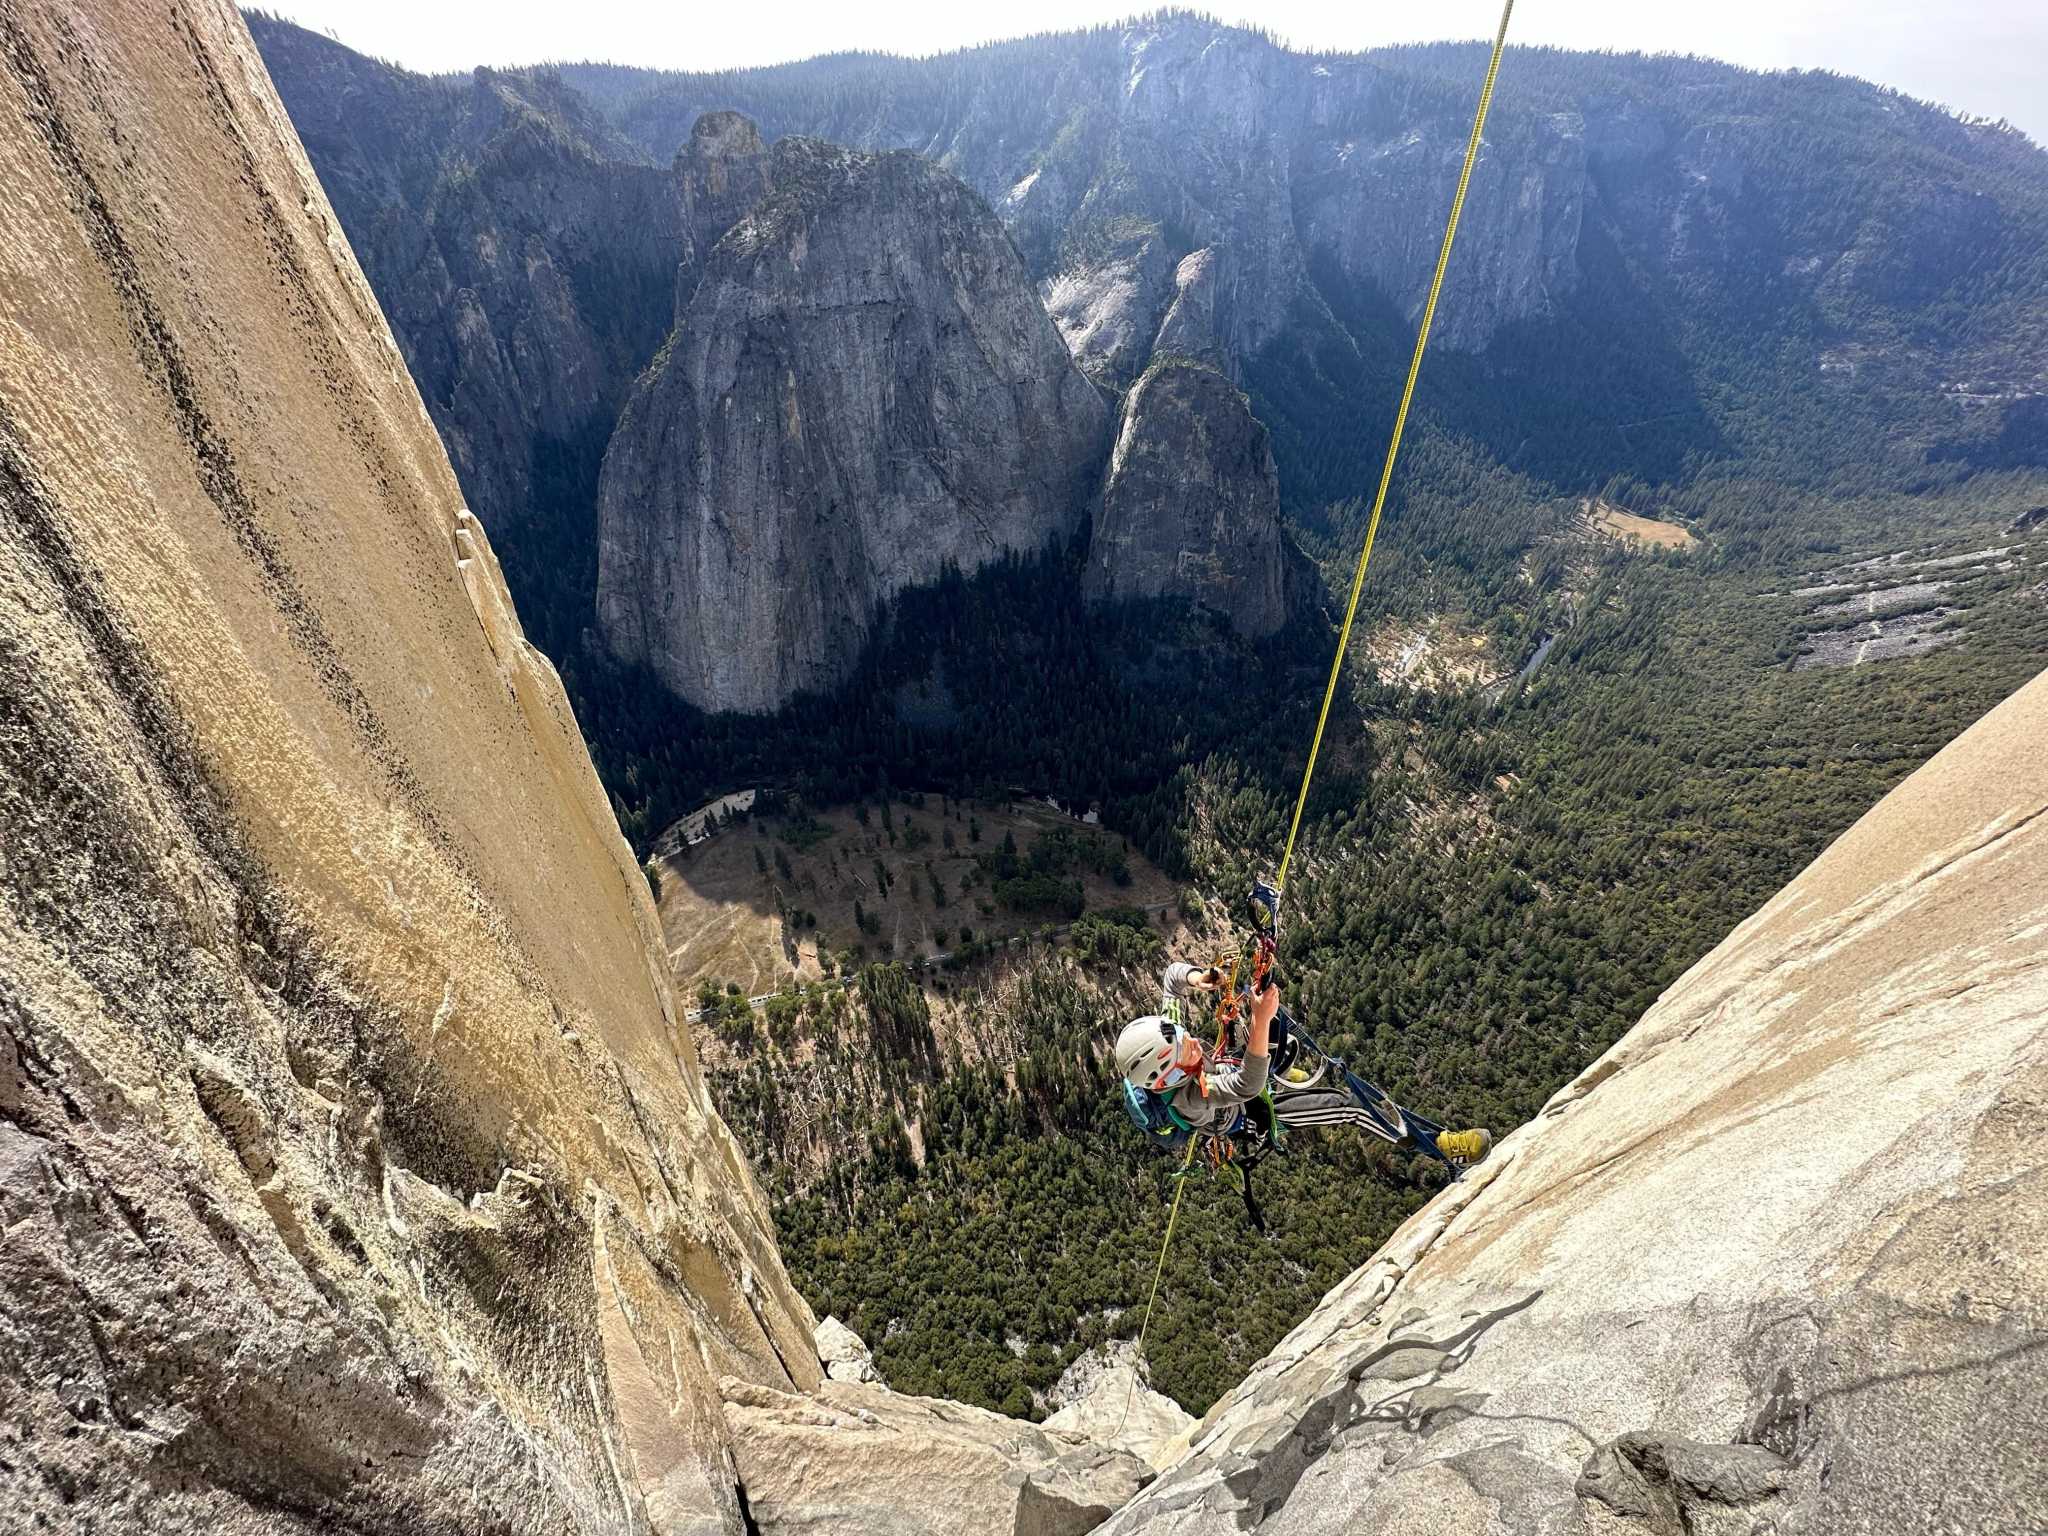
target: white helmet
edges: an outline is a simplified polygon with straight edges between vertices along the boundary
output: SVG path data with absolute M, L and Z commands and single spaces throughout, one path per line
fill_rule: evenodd
M 1182 1036 L 1179 1028 L 1157 1014 L 1137 1019 L 1126 1025 L 1117 1038 L 1114 1053 L 1118 1070 L 1127 1081 L 1140 1088 L 1152 1088 L 1159 1076 L 1172 1069 L 1180 1050 Z

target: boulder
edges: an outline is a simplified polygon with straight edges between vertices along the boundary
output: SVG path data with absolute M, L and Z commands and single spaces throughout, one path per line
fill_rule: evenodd
M 880 1378 L 869 1350 L 857 1333 L 835 1317 L 829 1316 L 818 1325 L 815 1336 L 818 1356 L 831 1380 L 859 1383 L 879 1382 Z
M 1333 1292 L 1185 1440 L 1171 1467 L 1107 1528 L 1188 1536 L 1438 1530 L 1664 1536 L 1688 1532 L 2033 1532 L 2048 1528 L 2041 1425 L 2048 1422 L 2048 1161 L 2048 775 L 2048 675 L 2044 673 L 1907 779 L 1662 997 L 1633 1030 Z
M 834 1536 L 1083 1536 L 1129 1500 L 1151 1474 L 1135 1457 L 960 1403 L 900 1395 L 880 1386 L 829 1380 L 812 1393 L 798 1394 L 728 1379 L 721 1386 L 749 1516 L 760 1536 L 829 1532 Z
M 1043 1422 L 1043 1428 L 1081 1436 L 1151 1463 L 1156 1453 L 1186 1435 L 1196 1421 L 1173 1400 L 1152 1390 L 1135 1368 L 1135 1349 L 1125 1342 L 1106 1352 L 1089 1351 L 1068 1367 L 1046 1398 L 1054 1410 Z

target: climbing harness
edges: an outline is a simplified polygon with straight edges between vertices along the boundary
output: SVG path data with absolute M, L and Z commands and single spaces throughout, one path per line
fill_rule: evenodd
M 1270 932 L 1262 934 L 1262 950 L 1268 955 L 1278 935 L 1279 909 L 1311 784 L 1423 360 L 1496 83 L 1514 0 L 1504 2 L 1459 176 L 1382 469 L 1280 863 L 1272 884 L 1254 886 L 1253 902 L 1265 915 Z M 1175 1177 L 1175 1194 L 1142 1319 L 1135 1360 L 1142 1361 L 1145 1341 L 1188 1173 L 1192 1168 L 1198 1139 L 1191 1137 L 1182 1169 Z M 1219 1052 L 1237 1012 L 1235 981 L 1239 961 L 1234 958 L 1217 1011 L 1221 1017 Z M 1431 1123 L 1404 1112 L 1380 1095 L 1385 1107 L 1393 1109 L 1396 1124 L 1418 1133 L 1429 1130 L 1428 1151 L 1440 1157 Z M 1121 1434 L 1136 1389 L 1136 1363 L 1117 1433 Z M 1344 1068 L 1343 1075 L 1361 1095 L 1366 1084 Z M 1245 1192 L 1256 1222 L 1262 1229 L 1246 1177 Z

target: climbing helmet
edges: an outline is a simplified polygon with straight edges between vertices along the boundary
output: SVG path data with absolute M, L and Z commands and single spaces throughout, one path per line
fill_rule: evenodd
M 1119 1034 L 1115 1048 L 1117 1068 L 1124 1078 L 1135 1086 L 1158 1092 L 1168 1091 L 1186 1081 L 1189 1074 L 1179 1063 L 1186 1037 L 1182 1029 L 1161 1016 L 1151 1015 L 1132 1021 Z

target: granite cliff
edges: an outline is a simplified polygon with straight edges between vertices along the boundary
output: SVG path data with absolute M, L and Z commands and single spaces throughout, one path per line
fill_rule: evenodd
M 97 11 L 0 2 L 0 182 L 12 217 L 0 234 L 0 1227 L 0 1527 L 60 1531 L 714 1533 L 865 1529 L 1080 1536 L 1150 1475 L 1130 1454 L 986 1412 L 825 1379 L 814 1319 L 788 1280 L 754 1176 L 707 1095 L 644 877 L 620 834 L 552 665 L 526 639 L 492 551 L 235 11 L 132 0 Z
M 1300 55 L 1257 33 L 1184 12 L 1160 12 L 1125 25 L 1036 42 L 999 44 L 932 65 L 845 71 L 830 94 L 803 93 L 800 76 L 842 73 L 826 60 L 744 80 L 573 67 L 564 72 L 623 133 L 657 155 L 684 141 L 698 111 L 732 105 L 758 118 L 771 136 L 808 131 L 866 147 L 911 147 L 936 159 L 982 193 L 1010 229 L 1083 364 L 1110 383 L 1125 384 L 1144 366 L 1149 341 L 1173 298 L 1176 263 L 1205 248 L 1222 272 L 1213 341 L 1235 361 L 1253 355 L 1291 324 L 1328 324 L 1309 265 L 1327 255 L 1330 275 L 1380 291 L 1411 319 L 1419 313 L 1469 125 L 1470 93 L 1381 57 Z M 1470 240 L 1487 255 L 1455 276 L 1442 341 L 1480 348 L 1506 323 L 1550 314 L 1571 284 L 1587 179 L 1582 120 L 1505 101 L 1468 210 Z M 1523 154 L 1525 138 L 1545 144 L 1539 157 Z M 1107 345 L 1134 334 L 1141 345 Z
M 1791 420 L 1785 390 L 1823 390 L 1833 409 L 1881 409 L 1913 418 L 1921 431 L 1978 441 L 1937 404 L 1943 381 L 1980 380 L 1990 420 L 2012 416 L 2033 464 L 2048 447 L 2026 412 L 2043 364 L 2026 342 L 2048 310 L 2040 264 L 2048 158 L 2015 129 L 1964 118 L 1869 83 L 1814 71 L 1751 72 L 1706 59 L 1510 49 L 1438 320 L 1437 343 L 1447 351 L 1485 352 L 1519 376 L 1549 374 L 1548 358 L 1576 360 L 1559 382 L 1578 412 L 1611 431 L 1609 461 L 1643 462 L 1648 444 L 1620 436 L 1649 391 L 1696 410 L 1666 368 L 1755 400 L 1758 422 L 1717 418 L 1745 452 L 1768 452 L 1772 422 Z M 983 194 L 1011 231 L 1084 367 L 1119 388 L 1142 371 L 1185 255 L 1211 249 L 1219 272 L 1213 334 L 1237 370 L 1278 346 L 1270 392 L 1303 370 L 1338 368 L 1354 346 L 1372 367 L 1398 367 L 1399 344 L 1377 351 L 1419 316 L 1486 56 L 1482 44 L 1443 44 L 1313 56 L 1198 14 L 1169 10 L 1117 26 L 1004 42 L 924 61 L 841 56 L 737 74 L 686 74 L 584 64 L 561 73 L 622 134 L 657 156 L 672 153 L 702 110 L 738 108 L 773 136 L 805 132 L 868 148 L 908 147 L 931 156 Z M 1522 423 L 1494 446 L 1511 462 L 1545 462 Z M 1608 396 L 1599 376 L 1634 368 L 1630 389 Z M 1692 428 L 1686 446 L 1720 453 L 1729 442 Z
M 676 155 L 674 171 L 681 207 L 685 240 L 676 280 L 675 324 L 683 323 L 704 265 L 720 239 L 769 192 L 772 157 L 754 122 L 735 112 L 707 112 L 695 124 L 689 141 Z
M 1108 406 L 1073 365 L 999 223 L 968 189 L 918 155 L 861 153 L 803 138 L 778 142 L 763 177 L 769 191 L 705 256 L 670 342 L 635 392 L 607 451 L 600 491 L 599 624 L 614 656 L 650 667 L 674 692 L 705 709 L 761 712 L 841 680 L 856 662 L 881 604 L 904 588 L 1046 546 L 1077 528 L 1106 433 Z
M 549 663 L 525 641 L 480 522 L 470 514 L 396 346 L 235 11 L 141 0 L 79 8 L 6 0 L 0 22 L 0 814 L 0 1508 L 8 1530 L 740 1531 L 721 1376 L 793 1393 L 818 1381 L 810 1314 L 787 1280 L 756 1184 L 706 1095 L 665 967 L 657 918 Z
M 1096 604 L 1168 597 L 1222 614 L 1239 633 L 1257 639 L 1274 633 L 1302 606 L 1316 578 L 1281 526 L 1277 477 L 1267 435 L 1241 393 L 1215 368 L 1183 359 L 1161 358 L 1128 391 L 1089 548 L 1083 589 Z
M 669 331 L 677 263 L 685 253 L 688 219 L 676 178 L 606 126 L 576 92 L 545 76 L 477 68 L 468 79 L 431 79 L 361 56 L 325 37 L 259 14 L 249 19 L 270 74 L 378 297 L 469 498 L 490 509 L 510 554 L 549 539 L 587 550 L 589 481 L 630 386 Z
M 1470 1175 L 1422 1210 L 1194 1428 L 1170 1470 L 1103 1529 L 1116 1533 L 1467 1531 L 1573 1533 L 2039 1531 L 2048 1521 L 2041 1434 L 2048 1398 L 2038 1361 L 2048 1341 L 2048 1164 L 2041 1142 L 2048 1083 L 2048 780 L 2038 745 L 2048 731 L 2048 675 L 2039 677 L 1916 772 L 1666 993 L 1639 1024 Z

